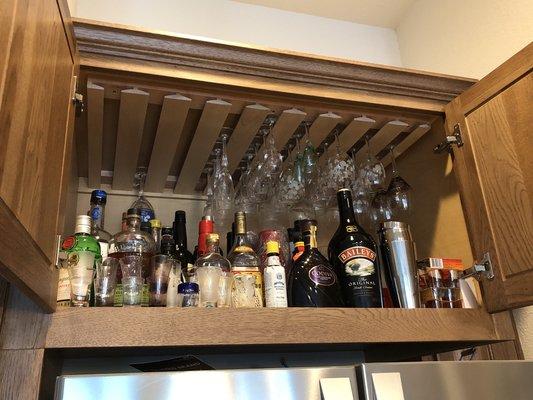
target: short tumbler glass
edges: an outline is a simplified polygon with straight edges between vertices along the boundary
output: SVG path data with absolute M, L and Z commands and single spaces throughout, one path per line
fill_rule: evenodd
M 125 256 L 120 259 L 120 264 L 122 272 L 123 302 L 123 307 L 134 306 L 141 306 L 142 292 L 143 287 L 142 268 L 143 265 L 141 256 L 132 255 L 128 256 Z
M 156 255 L 151 258 L 151 273 L 149 285 L 150 289 L 150 296 L 149 305 L 152 307 L 162 307 L 166 306 L 166 301 L 169 279 L 169 275 L 173 265 L 173 259 L 165 255 Z
M 92 282 L 94 274 L 94 270 L 95 254 L 89 251 L 80 251 L 70 254 L 67 262 L 69 278 L 71 287 L 71 306 L 76 307 L 89 307 L 90 291 L 90 286 Z
M 116 284 L 117 269 L 119 265 L 119 261 L 115 258 L 107 257 L 101 264 L 96 267 L 96 276 L 94 281 L 95 299 L 95 306 L 100 307 L 110 307 L 114 306 L 114 300 Z

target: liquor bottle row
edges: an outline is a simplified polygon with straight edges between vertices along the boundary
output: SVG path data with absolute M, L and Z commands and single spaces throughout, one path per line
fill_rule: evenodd
M 297 220 L 288 230 L 289 246 L 285 233 L 275 229 L 262 231 L 259 235 L 247 230 L 246 213 L 236 212 L 232 230 L 226 236 L 228 244 L 226 258 L 220 248 L 220 236 L 215 231 L 215 222 L 208 214 L 199 221 L 198 243 L 192 254 L 187 247 L 186 216 L 184 211 L 176 211 L 172 227 L 162 225 L 149 202 L 141 196 L 123 216 L 122 231 L 112 235 L 103 229 L 107 193 L 99 189 L 92 192 L 89 213 L 77 217 L 75 234 L 64 239 L 62 246 L 65 261 L 61 270 L 58 297 L 60 305 L 83 306 L 116 306 L 219 307 L 376 307 L 391 306 L 413 308 L 420 306 L 419 287 L 423 290 L 423 302 L 426 307 L 461 307 L 461 297 L 457 284 L 445 287 L 427 285 L 428 277 L 439 277 L 441 272 L 429 269 L 418 276 L 413 242 L 407 224 L 388 220 L 380 225 L 380 250 L 373 239 L 355 220 L 350 189 L 340 189 L 337 194 L 339 225 L 329 243 L 327 258 L 318 250 L 316 219 Z M 460 274 L 455 272 L 450 276 L 457 278 Z

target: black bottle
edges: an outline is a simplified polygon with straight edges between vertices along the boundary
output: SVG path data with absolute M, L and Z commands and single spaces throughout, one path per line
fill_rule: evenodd
M 193 256 L 187 248 L 186 218 L 186 214 L 185 211 L 179 210 L 175 212 L 175 217 L 173 225 L 173 233 L 174 239 L 176 246 L 176 258 L 180 261 L 182 268 L 182 274 L 188 279 L 189 275 L 189 271 L 193 270 L 194 264 L 194 260 Z
M 343 307 L 343 303 L 340 285 L 336 273 L 327 260 L 319 251 L 317 247 L 316 235 L 317 225 L 316 220 L 306 220 L 301 223 L 300 228 L 302 229 L 305 243 L 305 250 L 293 267 L 290 274 L 289 285 L 289 296 L 290 306 L 295 307 Z
M 365 232 L 357 222 L 354 213 L 350 189 L 340 189 L 337 194 L 340 222 L 338 229 L 330 241 L 328 248 L 328 257 L 340 279 L 345 304 L 350 307 L 382 307 L 382 296 L 381 292 L 379 259 L 375 242 L 370 235 Z

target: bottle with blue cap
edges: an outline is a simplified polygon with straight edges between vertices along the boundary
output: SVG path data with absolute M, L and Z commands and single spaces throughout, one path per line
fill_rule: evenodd
M 92 219 L 92 235 L 98 242 L 100 247 L 102 259 L 106 259 L 108 255 L 109 243 L 111 239 L 111 234 L 104 229 L 105 207 L 107 200 L 107 193 L 103 190 L 93 190 L 91 194 L 90 203 L 90 209 L 88 214 Z

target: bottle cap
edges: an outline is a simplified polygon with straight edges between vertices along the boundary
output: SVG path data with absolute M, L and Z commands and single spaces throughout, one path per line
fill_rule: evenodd
M 269 254 L 274 253 L 279 254 L 279 243 L 275 241 L 268 241 L 266 244 L 266 253 Z
M 186 223 L 186 212 L 182 210 L 177 210 L 179 211 L 175 211 L 175 216 L 174 220 L 177 222 L 181 222 Z
M 300 240 L 300 241 L 295 242 L 295 247 L 304 247 L 304 245 L 305 245 L 303 241 Z
M 166 235 L 173 236 L 173 229 L 172 227 L 164 226 L 166 227 L 162 227 L 162 235 Z
M 92 224 L 92 219 L 90 216 L 86 215 L 79 215 L 76 217 L 75 232 L 76 233 L 84 233 L 91 234 L 92 228 L 91 230 Z
M 129 208 L 127 212 L 127 217 L 135 216 L 136 217 L 140 218 L 141 214 L 141 210 L 137 208 Z
M 185 283 L 180 283 L 178 286 L 178 293 L 181 294 L 197 294 L 199 291 L 199 286 L 197 283 L 191 282 L 183 282 Z
M 202 218 L 199 223 L 199 234 L 213 232 L 214 226 L 214 224 L 212 220 L 210 219 L 206 219 Z
M 317 225 L 317 221 L 312 219 L 308 219 L 304 220 L 301 220 L 299 226 L 302 233 L 310 232 L 312 229 L 310 228 L 314 227 L 316 230 Z
M 206 237 L 206 243 L 208 244 L 212 244 L 219 243 L 219 234 L 215 233 L 208 233 Z
M 161 228 L 161 221 L 157 219 L 152 219 L 149 221 L 152 228 Z
M 93 190 L 91 193 L 90 203 L 106 205 L 107 196 L 107 193 L 103 190 Z

